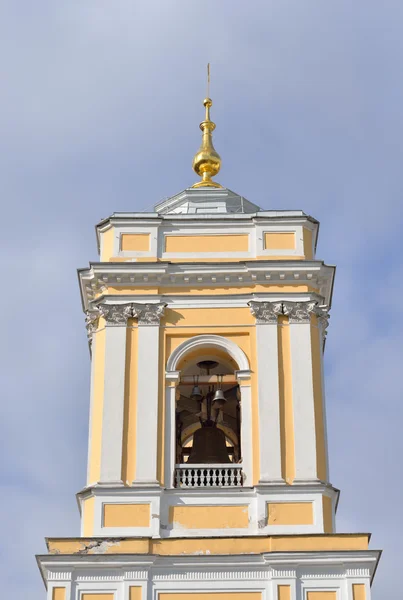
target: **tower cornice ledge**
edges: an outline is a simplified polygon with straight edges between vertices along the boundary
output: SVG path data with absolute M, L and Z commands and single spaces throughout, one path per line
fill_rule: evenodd
M 91 263 L 89 268 L 78 269 L 78 274 L 84 310 L 88 310 L 92 302 L 109 288 L 130 287 L 135 293 L 136 287 L 144 288 L 144 285 L 160 287 L 166 286 L 171 289 L 176 287 L 203 288 L 207 285 L 211 287 L 226 287 L 235 289 L 258 284 L 305 285 L 317 289 L 319 295 L 323 297 L 326 305 L 331 306 L 335 266 L 327 265 L 322 261 L 275 260 L 257 260 L 226 263 L 213 262 L 187 263 L 153 262 Z

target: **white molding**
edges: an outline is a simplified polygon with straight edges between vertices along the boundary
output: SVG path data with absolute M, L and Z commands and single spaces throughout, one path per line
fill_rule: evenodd
M 254 478 L 253 467 L 253 435 L 252 412 L 252 404 L 251 385 L 241 385 L 240 387 L 241 423 L 241 444 L 242 466 L 244 477 L 244 487 L 252 487 Z
M 78 271 L 84 307 L 87 311 L 101 289 L 109 285 L 116 287 L 132 287 L 134 295 L 137 287 L 144 287 L 145 281 L 149 286 L 189 288 L 195 296 L 195 289 L 209 287 L 224 287 L 231 288 L 235 294 L 237 288 L 258 284 L 263 285 L 272 284 L 291 285 L 300 284 L 318 288 L 319 295 L 323 297 L 325 304 L 330 305 L 335 268 L 320 261 L 286 260 L 254 261 L 222 263 L 217 258 L 217 262 L 205 263 L 178 263 L 158 262 L 92 263 L 90 267 Z M 248 299 L 252 300 L 254 296 L 250 295 Z M 129 298 L 133 300 L 133 293 Z
M 125 378 L 126 354 L 126 327 L 105 327 L 105 354 L 104 377 L 104 392 L 102 426 L 101 467 L 100 480 L 104 483 L 117 483 L 121 481 L 123 437 Z
M 293 409 L 294 423 L 295 459 L 296 479 L 305 480 L 317 480 L 317 458 L 314 403 L 312 361 L 310 322 L 289 323 L 290 333 Z
M 165 441 L 164 439 L 165 448 L 164 482 L 166 488 L 174 488 L 174 476 L 176 448 L 176 387 L 170 386 L 165 386 Z
M 141 485 L 157 484 L 158 412 L 159 382 L 159 345 L 160 329 L 158 325 L 152 326 L 139 326 L 138 331 L 137 369 L 138 367 L 137 386 L 136 452 L 136 467 L 134 484 Z
M 166 369 L 169 372 L 175 371 L 182 358 L 188 353 L 199 348 L 218 348 L 229 354 L 237 364 L 240 370 L 245 370 L 249 371 L 250 368 L 248 360 L 243 350 L 232 341 L 222 336 L 214 335 L 199 335 L 193 337 L 179 345 L 172 353 L 168 359 Z
M 263 324 L 256 324 L 256 349 L 258 365 L 258 390 L 259 424 L 260 482 L 282 481 L 281 452 L 280 421 L 279 367 L 278 356 L 278 330 L 277 318 L 275 323 Z

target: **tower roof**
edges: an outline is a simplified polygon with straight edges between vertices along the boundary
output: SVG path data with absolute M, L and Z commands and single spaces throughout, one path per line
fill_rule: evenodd
M 200 187 L 197 188 L 189 188 L 155 205 L 155 212 L 162 214 L 206 214 L 229 213 L 257 213 L 261 208 L 232 191 L 226 188 Z

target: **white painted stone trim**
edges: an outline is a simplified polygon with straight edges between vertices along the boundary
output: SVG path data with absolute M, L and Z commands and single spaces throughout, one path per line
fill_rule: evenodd
M 176 451 L 176 387 L 170 386 L 166 386 L 165 389 L 165 449 L 164 482 L 166 488 L 174 488 L 174 475 Z
M 241 385 L 240 390 L 241 400 L 240 398 L 241 410 L 241 444 L 242 466 L 244 477 L 244 487 L 253 487 L 253 445 L 252 422 L 252 406 L 251 385 Z
M 126 326 L 115 326 L 105 328 L 105 354 L 104 377 L 104 395 L 102 429 L 101 464 L 101 482 L 110 484 L 121 483 L 123 438 L 125 379 L 126 353 L 126 339 L 127 331 Z
M 259 482 L 282 481 L 281 456 L 280 410 L 279 377 L 278 348 L 278 328 L 277 323 L 256 324 L 256 335 L 258 370 L 258 389 L 259 423 L 260 467 L 260 473 Z
M 136 464 L 135 485 L 157 485 L 158 412 L 159 382 L 159 343 L 160 329 L 159 325 L 138 325 L 138 356 L 137 412 L 136 441 Z
M 237 364 L 240 370 L 250 370 L 249 362 L 243 350 L 232 341 L 222 336 L 214 335 L 199 335 L 193 337 L 179 345 L 172 353 L 168 359 L 166 369 L 169 372 L 175 371 L 182 358 L 188 353 L 199 348 L 217 348 L 229 354 Z
M 292 379 L 292 389 L 294 424 L 295 456 L 296 480 L 317 480 L 317 459 L 313 383 L 310 322 L 302 323 L 289 323 L 290 333 Z

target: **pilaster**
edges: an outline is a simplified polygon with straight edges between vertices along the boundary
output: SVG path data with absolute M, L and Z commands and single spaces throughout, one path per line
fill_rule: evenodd
M 132 304 L 133 317 L 138 319 L 138 374 L 137 409 L 136 456 L 135 485 L 157 485 L 158 412 L 159 378 L 159 355 L 160 319 L 163 315 L 166 304 L 161 303 L 143 305 L 137 304 Z
M 101 468 L 100 483 L 111 485 L 122 484 L 122 478 L 121 474 L 122 466 L 123 434 L 126 354 L 126 341 L 127 321 L 131 314 L 131 306 L 127 304 L 100 304 L 99 308 L 100 314 L 105 320 L 106 334 L 105 345 L 104 392 L 102 426 Z
M 296 302 L 283 302 L 283 312 L 289 319 L 292 374 L 292 392 L 294 419 L 295 461 L 295 474 L 296 480 L 307 481 L 317 480 L 317 459 L 314 396 L 311 339 L 311 316 L 317 303 L 316 301 Z
M 259 483 L 272 483 L 283 481 L 281 470 L 280 407 L 279 384 L 278 335 L 278 315 L 282 313 L 282 302 L 260 302 L 250 301 L 249 305 L 252 313 L 256 318 L 257 359 L 258 363 L 258 390 L 259 424 L 260 470 Z

